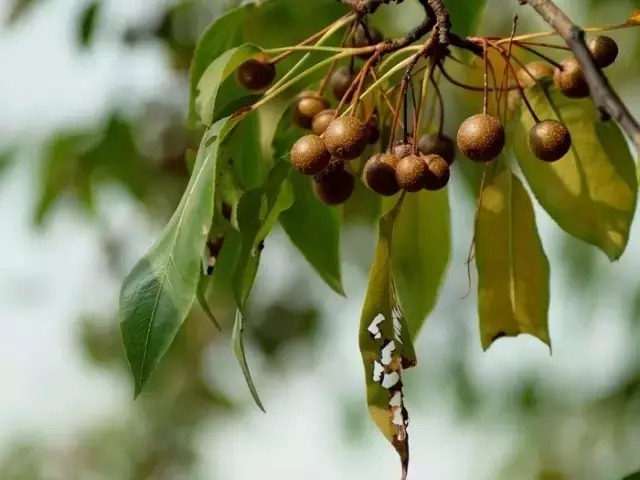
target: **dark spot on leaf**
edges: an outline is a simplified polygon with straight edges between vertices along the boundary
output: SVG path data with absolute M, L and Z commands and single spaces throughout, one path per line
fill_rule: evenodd
M 209 148 L 213 143 L 217 141 L 218 137 L 217 135 L 213 135 L 211 138 L 207 139 L 207 140 L 205 143 L 205 148 Z
M 234 119 L 242 115 L 251 111 L 253 107 L 249 106 L 244 106 L 246 107 L 243 107 L 238 110 L 231 115 L 230 119 Z

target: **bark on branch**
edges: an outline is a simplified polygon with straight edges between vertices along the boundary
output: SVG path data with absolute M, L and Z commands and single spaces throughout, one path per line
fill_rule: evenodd
M 597 106 L 605 118 L 613 118 L 621 127 L 633 142 L 638 152 L 640 152 L 640 125 L 613 89 L 605 75 L 595 64 L 584 39 L 584 31 L 578 26 L 551 0 L 517 0 L 521 5 L 528 4 L 535 9 L 540 16 L 563 38 L 572 51 L 580 65 L 586 81 L 590 88 L 591 94 Z

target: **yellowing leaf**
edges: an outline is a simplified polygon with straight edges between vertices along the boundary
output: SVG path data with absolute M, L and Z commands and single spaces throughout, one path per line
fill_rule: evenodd
M 548 327 L 549 286 L 549 265 L 537 231 L 532 204 L 526 191 L 517 177 L 508 170 L 503 170 L 485 188 L 481 198 L 475 239 L 476 262 L 478 274 L 478 307 L 482 345 L 485 350 L 497 339 L 504 336 L 516 336 L 522 333 L 529 333 L 550 346 Z
M 572 148 L 566 156 L 554 163 L 547 163 L 535 158 L 528 146 L 528 133 L 534 122 L 526 109 L 522 108 L 513 132 L 514 150 L 524 174 L 534 194 L 542 206 L 566 232 L 586 242 L 597 246 L 612 260 L 619 259 L 626 247 L 630 228 L 635 210 L 638 186 L 634 162 L 622 132 L 614 122 L 602 122 L 596 109 L 590 100 L 571 100 L 544 82 L 543 88 L 535 87 L 529 91 L 528 96 L 533 107 L 541 119 L 556 119 L 561 121 L 569 128 L 572 138 Z
M 404 404 L 402 380 L 402 370 L 416 365 L 415 353 L 404 317 L 397 301 L 391 273 L 390 254 L 393 226 L 401 204 L 401 200 L 392 210 L 380 218 L 378 244 L 370 274 L 369 284 L 361 318 L 359 341 L 365 372 L 367 391 L 367 401 L 371 417 L 388 441 L 394 446 L 400 457 L 402 465 L 403 479 L 406 478 L 409 455 L 408 436 L 407 432 L 408 416 Z
M 640 25 L 640 9 L 637 9 L 632 12 L 627 21 L 628 24 L 636 25 Z

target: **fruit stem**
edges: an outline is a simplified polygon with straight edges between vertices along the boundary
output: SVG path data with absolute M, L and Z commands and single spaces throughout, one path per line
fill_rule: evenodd
M 562 66 L 557 62 L 551 58 L 544 54 L 525 44 L 523 44 L 516 42 L 515 44 L 520 48 L 526 50 L 544 60 L 549 63 L 555 67 L 561 69 L 562 71 Z
M 461 82 L 451 77 L 445 69 L 442 63 L 438 63 L 438 68 L 447 80 L 454 85 L 469 91 L 484 92 L 485 88 L 480 86 L 470 85 Z M 506 91 L 516 90 L 518 86 L 512 85 L 506 87 L 505 90 Z M 489 88 L 489 91 L 494 91 L 496 88 Z
M 626 23 L 583 28 L 583 31 L 591 33 L 594 32 L 602 32 L 627 28 L 636 27 L 639 25 Z M 514 38 L 514 41 L 518 42 L 548 37 L 559 36 L 559 33 L 555 31 L 547 31 L 541 32 L 520 35 Z M 495 43 L 500 44 L 508 42 L 508 38 L 502 38 Z
M 438 99 L 439 109 L 439 121 L 438 136 L 440 139 L 443 135 L 443 132 L 445 120 L 445 111 L 444 100 L 441 91 L 437 82 L 435 78 L 431 74 L 430 78 Z
M 379 90 L 386 104 L 387 108 L 389 108 L 390 112 L 395 113 L 395 109 L 387 93 L 384 89 L 380 88 L 382 89 Z M 372 76 L 376 82 L 379 81 L 379 77 L 374 67 L 373 69 L 372 67 L 371 72 Z
M 435 62 L 432 62 L 429 66 L 429 68 L 425 70 L 422 80 L 421 87 L 421 93 L 417 109 L 418 112 L 416 121 L 414 127 L 414 143 L 417 145 L 415 141 L 418 137 L 420 126 L 421 128 L 423 107 L 426 105 L 428 92 L 429 79 L 431 79 L 435 68 Z
M 500 107 L 502 98 L 503 90 L 502 90 L 509 82 L 509 76 L 511 72 L 510 68 L 505 68 L 501 84 L 501 90 L 498 96 L 497 103 L 497 110 L 500 115 Z M 512 55 L 513 39 L 517 30 L 518 16 L 514 14 L 512 22 L 512 28 L 508 50 L 507 56 L 510 61 Z M 506 120 L 506 114 L 508 107 L 508 102 L 505 102 L 505 112 L 504 117 Z
M 329 81 L 334 72 L 337 65 L 337 61 L 333 61 L 330 65 L 318 89 L 318 93 L 321 97 L 325 91 Z M 347 29 L 340 44 L 340 47 L 344 47 L 345 45 L 353 35 L 355 28 L 352 24 L 351 28 Z M 354 57 L 351 57 L 352 62 Z
M 551 43 L 537 42 L 519 41 L 520 42 L 516 42 L 520 45 L 526 45 L 534 47 L 540 47 L 549 48 L 567 51 L 570 51 L 570 48 L 566 46 L 562 45 L 553 44 Z
M 533 119 L 536 124 L 540 122 L 540 120 L 525 94 L 524 90 L 517 77 L 517 74 L 511 62 L 511 60 L 504 51 L 504 47 L 490 43 L 489 45 L 497 51 L 499 52 L 502 57 L 506 59 L 507 66 L 511 71 L 513 73 L 516 84 L 522 99 L 523 100 Z
M 488 113 L 489 94 L 488 73 L 488 64 L 489 66 L 488 55 L 487 41 L 486 38 L 483 42 L 483 50 L 484 72 L 484 86 L 483 109 L 483 113 L 486 114 Z

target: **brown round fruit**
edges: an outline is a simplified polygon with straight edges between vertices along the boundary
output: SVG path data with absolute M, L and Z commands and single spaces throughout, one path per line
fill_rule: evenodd
M 598 67 L 603 68 L 607 67 L 614 63 L 618 55 L 619 51 L 617 43 L 611 37 L 602 35 L 601 36 L 597 36 L 589 40 L 588 47 L 594 60 Z
M 487 114 L 476 114 L 466 119 L 461 125 L 457 134 L 457 144 L 459 149 L 465 156 L 474 161 L 479 162 L 488 162 L 498 156 L 504 147 L 505 141 L 505 134 L 504 129 L 497 119 Z
M 571 136 L 566 126 L 559 122 L 554 120 L 545 120 L 533 126 L 529 133 L 529 147 L 536 157 L 546 162 L 553 162 L 558 160 L 564 156 L 569 150 L 571 146 Z
M 368 188 L 377 193 L 384 196 L 392 196 L 401 189 L 396 180 L 396 166 L 399 160 L 393 154 L 387 153 L 382 154 L 377 154 L 370 158 L 366 163 L 363 172 L 363 179 Z
M 396 179 L 400 188 L 408 192 L 416 192 L 424 188 L 426 184 L 426 178 L 428 174 L 427 166 L 424 160 L 420 157 L 416 155 L 410 155 L 399 160 L 396 166 Z
M 328 151 L 322 138 L 315 135 L 306 135 L 298 140 L 293 146 L 291 150 L 291 162 L 296 169 L 300 172 L 307 175 L 314 175 L 319 173 L 327 167 L 331 159 L 331 155 Z
M 276 75 L 276 70 L 275 66 L 266 55 L 262 54 L 254 57 L 246 61 L 239 66 L 236 72 L 237 81 L 246 89 L 255 91 L 264 89 L 272 83 Z
M 426 155 L 434 154 L 442 157 L 449 165 L 453 164 L 455 157 L 455 147 L 452 139 L 445 135 L 440 135 L 436 134 L 424 134 L 420 139 L 418 145 L 421 152 Z
M 331 109 L 326 109 L 317 114 L 313 119 L 312 124 L 312 128 L 313 132 L 317 135 L 322 135 L 326 130 L 328 126 L 333 120 L 335 116 L 335 110 Z
M 352 71 L 349 67 L 343 66 L 336 69 L 332 74 L 330 78 L 330 84 L 333 94 L 338 101 L 341 101 L 346 94 L 353 82 L 357 73 L 357 72 Z M 350 93 L 349 97 L 352 96 L 353 92 Z M 348 97 L 345 101 L 350 101 Z
M 334 156 L 346 160 L 354 159 L 361 155 L 366 147 L 367 143 L 367 133 L 366 128 L 362 121 L 355 117 L 346 116 L 337 118 L 331 122 L 324 133 L 324 140 L 328 150 Z
M 299 94 L 297 103 L 294 109 L 294 120 L 295 124 L 302 128 L 307 129 L 311 128 L 313 118 L 318 114 L 329 107 L 329 102 L 316 92 L 310 91 L 304 91 Z
M 380 31 L 373 27 L 366 27 L 362 24 L 358 24 L 353 34 L 347 43 L 347 46 L 351 48 L 361 48 L 377 44 L 384 40 L 383 36 Z M 357 55 L 361 58 L 365 59 L 369 57 L 371 53 Z
M 373 113 L 365 125 L 367 132 L 367 144 L 372 145 L 376 144 L 380 137 L 380 132 L 378 119 L 377 114 Z
M 565 96 L 572 98 L 583 98 L 589 96 L 589 88 L 578 62 L 574 57 L 569 57 L 561 62 L 562 69 L 558 68 L 555 70 L 553 79 L 556 86 Z
M 517 79 L 520 85 L 524 88 L 532 87 L 543 78 L 548 77 L 553 77 L 554 71 L 550 64 L 540 61 L 534 61 L 526 64 L 524 68 L 519 69 L 517 73 Z
M 424 157 L 424 161 L 427 166 L 427 174 L 424 188 L 427 190 L 434 191 L 444 188 L 448 183 L 450 176 L 449 164 L 441 155 L 431 154 Z
M 352 194 L 355 186 L 355 177 L 343 169 L 338 169 L 335 171 L 324 175 L 319 179 L 314 179 L 313 184 L 313 190 L 315 195 L 324 203 L 328 205 L 337 205 L 342 204 L 348 200 Z
M 402 159 L 408 156 L 413 154 L 413 145 L 410 140 L 407 143 L 401 142 L 396 143 L 392 148 L 392 152 L 398 159 Z
M 345 164 L 343 160 L 333 157 L 331 157 L 330 161 L 326 168 L 319 173 L 314 176 L 314 181 L 321 182 L 322 180 L 340 170 L 344 170 Z

